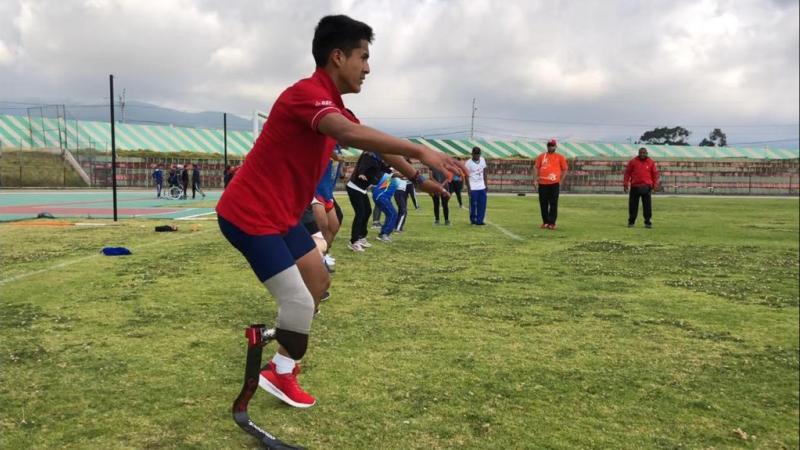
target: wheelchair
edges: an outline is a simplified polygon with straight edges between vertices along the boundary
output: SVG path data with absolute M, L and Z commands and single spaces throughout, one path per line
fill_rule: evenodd
M 169 200 L 177 200 L 183 198 L 184 190 L 180 185 L 170 185 L 165 191 L 163 197 Z

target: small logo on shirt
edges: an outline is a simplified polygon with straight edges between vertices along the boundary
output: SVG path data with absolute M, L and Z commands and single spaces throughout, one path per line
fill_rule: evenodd
M 333 102 L 330 100 L 322 100 L 320 101 L 316 101 L 315 103 L 315 107 L 324 106 L 329 106 L 333 105 Z

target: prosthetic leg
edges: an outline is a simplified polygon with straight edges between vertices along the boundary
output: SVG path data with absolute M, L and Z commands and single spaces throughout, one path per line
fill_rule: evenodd
M 258 426 L 250 419 L 247 410 L 248 403 L 258 388 L 262 356 L 262 347 L 275 338 L 275 330 L 266 328 L 265 324 L 254 324 L 245 329 L 245 335 L 248 341 L 247 358 L 243 388 L 233 404 L 232 411 L 234 421 L 245 431 L 260 441 L 267 450 L 302 450 L 302 448 L 286 444 Z

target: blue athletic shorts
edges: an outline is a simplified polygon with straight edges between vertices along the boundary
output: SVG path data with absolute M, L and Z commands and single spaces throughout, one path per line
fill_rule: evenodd
M 306 229 L 302 224 L 297 224 L 285 234 L 257 235 L 249 235 L 219 215 L 218 222 L 222 233 L 230 243 L 242 253 L 259 279 L 262 283 L 273 276 L 294 265 L 296 261 L 312 250 L 316 250 L 316 245 Z

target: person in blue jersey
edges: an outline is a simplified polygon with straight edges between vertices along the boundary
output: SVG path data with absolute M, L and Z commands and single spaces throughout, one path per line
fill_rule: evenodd
M 152 176 L 156 190 L 156 198 L 161 198 L 161 192 L 163 188 L 164 176 L 161 164 L 158 164 L 153 171 Z
M 332 271 L 335 265 L 335 258 L 329 254 L 333 241 L 338 233 L 343 215 L 340 208 L 337 207 L 334 197 L 334 190 L 339 171 L 341 168 L 341 147 L 337 144 L 328 163 L 328 165 L 317 186 L 314 198 L 311 204 L 313 216 L 319 230 L 322 234 L 327 244 L 328 252 L 324 252 L 324 261 L 329 270 Z M 334 162 L 338 162 L 338 167 L 334 170 Z
M 396 178 L 390 173 L 383 172 L 380 179 L 374 187 L 372 193 L 374 202 L 377 209 L 384 213 L 386 217 L 380 231 L 378 240 L 386 243 L 392 240 L 390 235 L 394 230 L 398 216 L 397 211 L 392 203 L 392 199 L 399 183 L 405 183 L 405 181 Z

